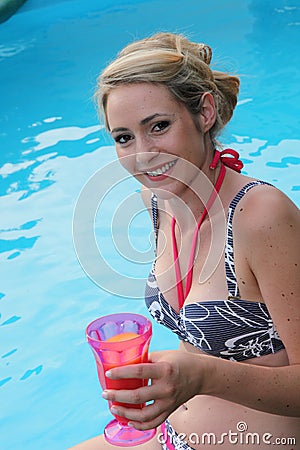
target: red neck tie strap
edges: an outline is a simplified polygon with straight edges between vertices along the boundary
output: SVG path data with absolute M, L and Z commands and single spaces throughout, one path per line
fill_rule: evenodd
M 232 149 L 226 149 L 222 151 L 215 150 L 215 152 L 213 160 L 210 166 L 210 169 L 214 170 L 218 164 L 219 160 L 226 166 L 238 172 L 240 172 L 243 167 L 243 163 L 242 162 L 239 158 L 239 153 L 236 151 Z M 226 155 L 230 155 L 231 156 L 226 156 Z
M 179 309 L 181 309 L 190 291 L 192 284 L 193 271 L 195 259 L 195 255 L 197 244 L 198 235 L 200 227 L 213 204 L 220 190 L 225 177 L 226 169 L 225 165 L 222 164 L 217 180 L 203 212 L 198 222 L 194 232 L 191 246 L 189 262 L 187 275 L 186 280 L 186 289 L 184 294 L 183 286 L 179 261 L 179 256 L 177 246 L 175 230 L 176 220 L 174 216 L 172 219 L 172 225 L 171 229 L 172 235 L 172 243 L 174 260 L 177 292 L 178 298 Z
M 186 289 L 184 294 L 180 267 L 179 264 L 179 258 L 175 230 L 176 220 L 173 216 L 172 220 L 171 232 L 172 234 L 172 243 L 174 260 L 177 292 L 179 307 L 181 309 L 191 289 L 196 248 L 198 235 L 200 227 L 213 204 L 221 188 L 226 172 L 226 166 L 238 172 L 240 172 L 244 164 L 239 159 L 239 153 L 231 149 L 227 149 L 220 152 L 216 149 L 213 160 L 210 166 L 210 169 L 214 170 L 221 159 L 222 165 L 218 177 L 212 192 L 194 232 L 191 248 L 187 275 L 186 278 Z M 231 156 L 224 156 L 227 154 Z

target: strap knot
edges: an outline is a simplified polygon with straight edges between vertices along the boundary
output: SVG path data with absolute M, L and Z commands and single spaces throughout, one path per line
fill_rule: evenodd
M 239 153 L 236 151 L 232 149 L 226 149 L 222 151 L 215 150 L 214 158 L 213 158 L 212 162 L 209 167 L 213 170 L 215 169 L 219 160 L 226 166 L 240 173 L 242 168 L 243 168 L 243 164 L 241 160 L 239 158 Z M 230 155 L 231 156 L 226 156 L 226 155 Z

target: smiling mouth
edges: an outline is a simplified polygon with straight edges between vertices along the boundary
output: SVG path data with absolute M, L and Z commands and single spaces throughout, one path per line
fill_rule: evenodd
M 174 160 L 170 162 L 165 164 L 159 168 L 153 171 L 148 171 L 145 173 L 149 176 L 153 177 L 157 177 L 163 175 L 168 171 L 176 164 L 177 160 Z

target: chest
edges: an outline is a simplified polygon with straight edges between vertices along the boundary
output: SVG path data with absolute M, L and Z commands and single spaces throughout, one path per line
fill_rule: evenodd
M 167 302 L 178 312 L 178 280 L 181 279 L 183 291 L 186 298 L 184 304 L 217 299 L 227 299 L 229 295 L 234 295 L 238 288 L 241 298 L 257 301 L 263 301 L 258 286 L 249 266 L 241 244 L 235 239 L 234 226 L 228 228 L 228 221 L 223 219 L 221 215 L 212 221 L 207 219 L 202 225 L 197 233 L 197 240 L 193 259 L 192 281 L 188 296 L 186 290 L 187 280 L 191 257 L 192 244 L 195 232 L 193 228 L 181 231 L 176 225 L 175 232 L 178 254 L 178 263 L 176 268 L 170 221 L 163 222 L 159 229 L 157 245 L 157 256 L 155 270 L 158 285 Z M 229 278 L 231 283 L 229 287 Z

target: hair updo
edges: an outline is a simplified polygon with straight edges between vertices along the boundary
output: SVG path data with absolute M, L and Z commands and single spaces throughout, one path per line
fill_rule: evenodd
M 165 85 L 176 100 L 184 104 L 191 114 L 195 115 L 200 112 L 202 94 L 209 91 L 214 98 L 216 109 L 216 121 L 210 132 L 212 141 L 216 144 L 216 136 L 231 118 L 237 102 L 237 97 L 239 90 L 239 78 L 225 73 L 211 70 L 210 65 L 212 54 L 211 48 L 205 44 L 192 42 L 183 36 L 171 33 L 158 33 L 149 38 L 134 42 L 128 45 L 122 50 L 114 61 L 107 66 L 98 78 L 98 88 L 95 95 L 99 107 L 104 114 L 106 125 L 108 126 L 106 114 L 107 98 L 112 89 L 120 85 L 144 82 Z

